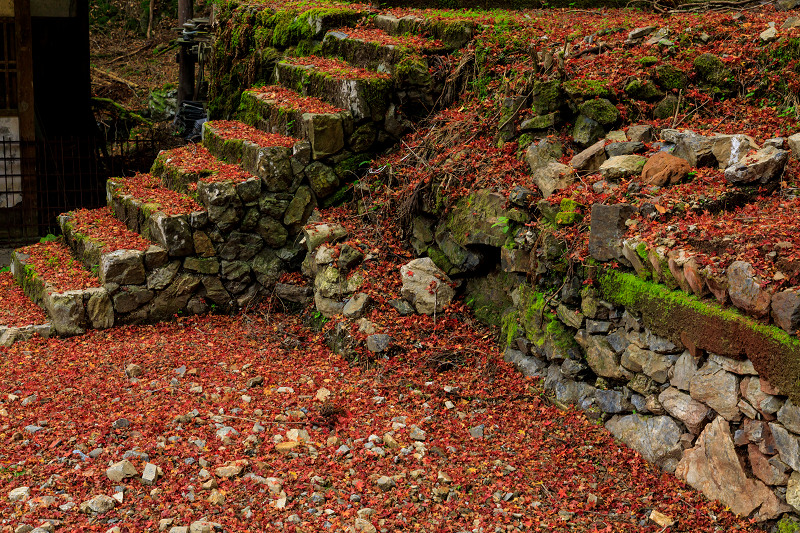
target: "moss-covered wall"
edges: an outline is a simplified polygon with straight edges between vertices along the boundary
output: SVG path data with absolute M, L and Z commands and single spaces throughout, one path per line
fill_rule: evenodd
M 750 359 L 757 371 L 796 403 L 800 402 L 800 340 L 788 334 L 776 326 L 763 325 L 730 309 L 723 309 L 709 301 L 702 301 L 693 296 L 642 280 L 631 274 L 608 270 L 598 277 L 603 298 L 640 314 L 646 327 L 678 344 L 691 345 L 709 352 L 729 357 Z

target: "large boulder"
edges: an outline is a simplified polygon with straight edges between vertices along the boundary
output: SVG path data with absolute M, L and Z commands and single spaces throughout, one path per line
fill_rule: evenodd
M 699 83 L 719 93 L 727 93 L 735 86 L 735 79 L 732 70 L 726 66 L 720 58 L 710 53 L 704 53 L 695 58 L 693 65 L 696 76 Z
M 637 414 L 623 416 L 614 416 L 606 424 L 606 428 L 617 438 L 641 454 L 648 461 L 657 465 L 664 470 L 670 472 L 674 471 L 681 457 L 682 448 L 680 442 L 682 431 L 679 425 L 669 416 L 659 416 L 645 418 Z
M 789 159 L 789 152 L 770 146 L 765 146 L 754 153 L 745 157 L 736 163 L 726 168 L 724 174 L 727 181 L 734 185 L 745 185 L 757 183 L 766 183 L 777 180 L 782 174 Z
M 645 184 L 658 186 L 673 185 L 679 182 L 689 174 L 691 167 L 688 162 L 684 159 L 665 152 L 659 152 L 647 160 L 642 170 L 642 179 Z
M 600 166 L 599 171 L 604 179 L 612 181 L 616 181 L 640 175 L 647 161 L 646 157 L 638 155 L 620 155 L 612 157 L 607 160 Z
M 431 315 L 437 312 L 441 312 L 450 302 L 455 295 L 455 292 L 451 285 L 451 281 L 444 272 L 439 269 L 429 257 L 414 260 L 402 266 L 401 271 L 402 282 L 401 295 L 414 306 L 418 313 Z
M 760 509 L 756 517 L 760 520 L 774 519 L 781 513 L 789 509 L 778 500 L 774 493 L 760 480 L 748 478 L 735 449 L 728 422 L 718 416 L 714 421 L 708 424 L 696 442 L 695 447 L 687 450 L 675 469 L 676 476 L 703 493 L 710 499 L 719 500 L 738 515 L 747 516 L 757 509 Z
M 620 117 L 619 110 L 609 100 L 602 98 L 589 100 L 580 105 L 579 110 L 580 114 L 593 120 L 603 126 L 607 127 L 612 126 L 618 122 Z
M 757 144 L 753 138 L 746 135 L 738 134 L 736 135 L 717 135 L 712 138 L 712 152 L 718 163 L 719 169 L 724 169 L 736 164 L 751 150 L 758 148 Z

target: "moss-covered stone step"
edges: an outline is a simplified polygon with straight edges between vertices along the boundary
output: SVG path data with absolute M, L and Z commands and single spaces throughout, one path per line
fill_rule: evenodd
M 356 124 L 369 119 L 374 122 L 383 123 L 389 113 L 392 99 L 393 84 L 390 75 L 355 67 L 337 59 L 310 56 L 299 58 L 287 58 L 276 65 L 276 80 L 281 86 L 294 90 L 303 95 L 317 97 L 335 106 L 351 112 Z
M 327 103 L 318 98 L 309 96 L 301 96 L 294 91 L 284 87 L 272 85 L 252 88 L 243 93 L 237 116 L 239 120 L 264 131 L 306 139 L 311 143 L 313 159 L 317 160 L 337 154 L 347 147 L 356 153 L 368 150 L 371 146 L 364 146 L 360 137 L 351 138 L 354 131 L 354 122 L 352 113 Z
M 143 277 L 146 264 L 167 260 L 167 248 L 146 239 L 140 234 L 128 229 L 122 221 L 115 218 L 109 207 L 90 210 L 83 209 L 66 213 L 59 216 L 59 223 L 65 242 L 71 249 L 76 259 L 85 267 L 97 275 L 101 284 L 116 283 L 123 285 L 140 283 Z M 169 244 L 171 239 L 163 239 Z
M 389 34 L 397 36 L 408 35 L 423 35 L 435 40 L 441 41 L 443 47 L 449 50 L 453 50 L 464 47 L 474 36 L 476 25 L 473 21 L 454 19 L 439 19 L 432 17 L 410 15 L 398 18 L 391 14 L 378 14 L 371 21 L 372 25 Z
M 104 329 L 114 325 L 114 316 L 109 293 L 102 287 L 99 279 L 93 272 L 86 270 L 80 262 L 73 258 L 72 251 L 60 240 L 35 244 L 15 251 L 12 255 L 11 270 L 15 280 L 31 300 L 44 309 L 50 320 L 48 327 L 40 326 L 38 333 L 48 335 L 52 329 L 58 334 L 65 336 L 81 334 L 88 328 Z
M 243 182 L 253 178 L 254 176 L 242 169 L 240 165 L 227 163 L 217 159 L 204 145 L 194 144 L 173 149 L 160 151 L 149 173 L 160 179 L 160 185 L 180 193 L 190 193 L 196 190 L 198 181 L 207 182 L 214 182 L 229 181 L 235 183 Z
M 296 173 L 294 169 L 302 170 L 311 160 L 311 147 L 309 142 L 287 136 L 264 132 L 240 121 L 210 121 L 203 124 L 203 145 L 217 158 L 228 163 L 239 164 L 246 171 L 261 179 L 269 192 L 288 192 L 296 189 L 302 176 Z
M 274 47 L 282 49 L 294 46 L 305 48 L 315 41 L 319 41 L 330 28 L 355 26 L 367 13 L 363 11 L 343 6 L 331 6 L 313 7 L 309 9 L 307 5 L 280 9 L 267 8 L 261 9 L 250 4 L 240 6 L 233 18 L 237 21 L 236 26 L 249 26 L 255 29 L 256 45 Z M 254 7 L 258 10 L 253 14 Z
M 440 41 L 431 40 L 414 35 L 394 36 L 379 29 L 359 29 L 352 30 L 336 30 L 328 32 L 322 42 L 321 54 L 325 56 L 341 58 L 351 65 L 370 70 L 392 74 L 398 84 L 408 84 L 420 86 L 429 85 L 431 81 L 428 66 L 427 56 L 445 54 L 447 51 Z

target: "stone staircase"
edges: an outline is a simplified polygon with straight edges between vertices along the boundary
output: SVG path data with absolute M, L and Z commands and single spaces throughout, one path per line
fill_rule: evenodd
M 308 249 L 305 245 L 314 226 L 306 226 L 315 208 L 339 203 L 365 163 L 394 143 L 418 120 L 433 109 L 444 84 L 440 73 L 449 53 L 467 43 L 472 38 L 472 24 L 376 15 L 357 28 L 340 28 L 343 18 L 334 16 L 328 21 L 337 27 L 323 28 L 326 18 L 315 19 L 318 55 L 300 57 L 286 56 L 274 66 L 273 84 L 244 90 L 235 120 L 215 120 L 204 123 L 202 143 L 161 152 L 149 173 L 107 181 L 107 208 L 69 212 L 58 217 L 63 239 L 18 249 L 13 255 L 11 269 L 16 283 L 49 315 L 50 330 L 59 335 L 72 335 L 116 325 L 158 322 L 183 314 L 234 313 L 270 294 L 285 271 L 298 271 Z M 7 345 L 16 338 L 13 331 L 4 337 Z

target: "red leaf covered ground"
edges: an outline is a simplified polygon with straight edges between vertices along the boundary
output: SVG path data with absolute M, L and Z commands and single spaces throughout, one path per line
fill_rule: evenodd
M 20 253 L 29 255 L 27 262 L 39 277 L 50 284 L 55 292 L 62 292 L 70 290 L 78 290 L 99 286 L 99 281 L 96 275 L 85 269 L 82 264 L 71 255 L 70 250 L 62 241 L 42 242 L 18 249 Z M 16 315 L 16 311 L 12 308 L 7 308 L 7 313 Z M 22 316 L 34 316 L 31 312 L 22 312 Z M 25 320 L 17 316 L 16 321 Z M 26 305 L 21 310 L 29 309 Z
M 42 324 L 48 321 L 42 309 L 36 305 L 25 295 L 20 287 L 14 283 L 13 275 L 8 271 L 4 272 L 0 272 L 0 326 L 16 327 L 34 324 Z
M 562 412 L 547 403 L 536 386 L 501 361 L 491 332 L 465 323 L 458 306 L 434 322 L 429 316 L 401 322 L 390 316 L 369 316 L 399 342 L 400 353 L 391 358 L 351 365 L 325 347 L 322 334 L 311 331 L 296 317 L 261 311 L 247 316 L 188 319 L 156 326 L 117 328 L 70 339 L 32 340 L 1 351 L 0 435 L 5 443 L 0 458 L 0 495 L 27 485 L 32 499 L 16 503 L 0 497 L 0 524 L 14 528 L 21 523 L 37 525 L 45 518 L 61 520 L 60 530 L 106 531 L 113 523 L 125 531 L 155 530 L 162 518 L 174 518 L 177 526 L 204 518 L 224 525 L 226 531 L 340 531 L 353 524 L 359 509 L 372 508 L 371 522 L 389 531 L 547 531 L 661 531 L 647 519 L 652 508 L 678 519 L 673 531 L 750 531 L 752 527 L 615 443 L 605 430 L 575 411 Z M 105 468 L 127 456 L 141 475 L 146 460 L 161 468 L 165 474 L 151 487 L 135 477 L 114 483 L 105 476 Z M 97 519 L 77 511 L 80 504 L 99 494 L 112 495 L 124 487 L 123 501 Z M 444 352 L 455 354 L 456 368 L 439 373 L 429 361 Z M 215 469 L 233 461 L 244 467 L 240 475 L 224 479 Z M 143 371 L 137 379 L 126 378 L 125 369 L 134 363 Z M 384 493 L 377 483 L 381 475 L 392 478 L 394 486 Z M 207 473 L 217 481 L 216 493 L 202 488 Z M 484 438 L 471 438 L 468 429 L 483 425 Z M 416 426 L 425 433 L 415 445 L 411 438 Z M 307 442 L 286 445 L 298 432 Z

